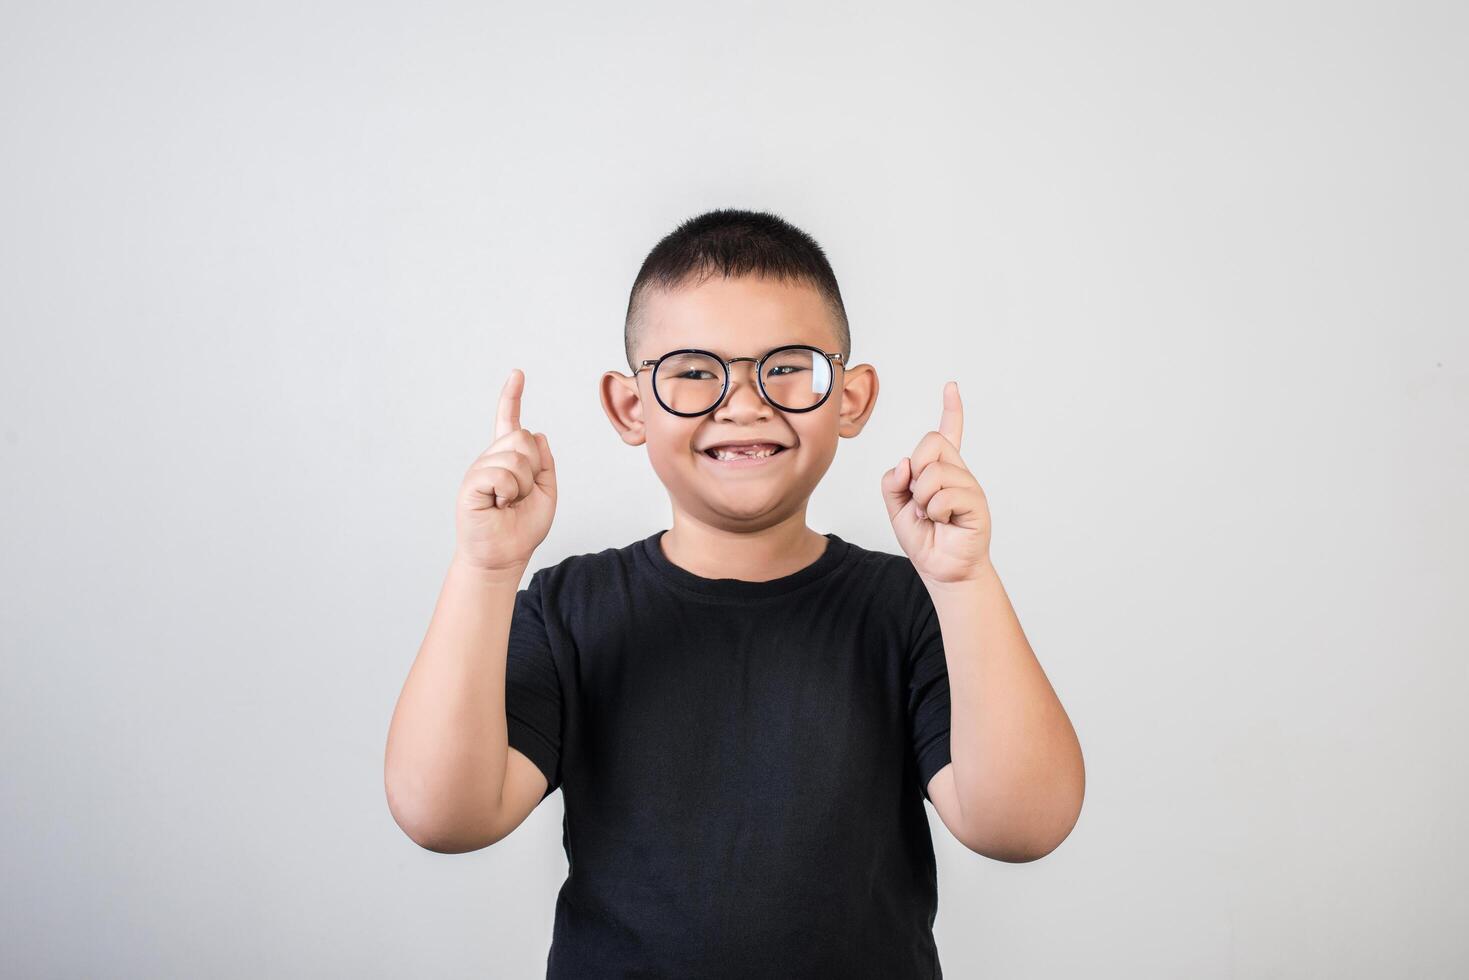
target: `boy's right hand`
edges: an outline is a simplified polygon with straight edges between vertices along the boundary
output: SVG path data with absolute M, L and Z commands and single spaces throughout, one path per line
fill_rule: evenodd
M 493 442 L 467 470 L 459 490 L 456 514 L 457 541 L 455 559 L 480 569 L 497 572 L 524 570 L 534 550 L 546 537 L 554 515 L 557 491 L 554 461 L 545 434 L 530 432 L 520 426 L 520 400 L 524 385 L 524 373 L 514 368 L 501 392 Z

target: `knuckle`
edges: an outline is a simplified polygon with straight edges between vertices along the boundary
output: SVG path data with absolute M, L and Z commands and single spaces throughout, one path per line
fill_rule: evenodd
M 501 466 L 484 466 L 471 471 L 468 482 L 472 485 L 478 487 L 491 486 L 503 479 L 507 471 Z
M 483 470 L 496 467 L 503 467 L 507 461 L 506 455 L 502 452 L 497 452 L 493 453 L 488 453 L 480 457 L 471 468 L 471 471 L 476 470 Z

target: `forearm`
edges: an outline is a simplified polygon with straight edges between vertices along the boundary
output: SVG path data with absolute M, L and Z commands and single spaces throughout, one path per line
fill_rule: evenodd
M 492 574 L 455 559 L 450 565 L 427 633 L 401 692 L 389 730 L 385 761 L 385 782 L 390 810 L 401 827 L 418 843 L 435 850 L 468 850 L 491 842 L 486 835 L 500 807 L 508 755 L 505 698 L 507 644 L 516 594 L 523 568 Z
M 1040 857 L 1055 848 L 1069 833 L 1079 815 L 1084 789 L 1084 767 L 1079 743 L 1069 719 L 1032 650 L 996 571 L 988 563 L 978 579 L 952 585 L 928 584 L 941 627 L 950 685 L 950 750 L 953 775 L 967 843 L 987 853 Z

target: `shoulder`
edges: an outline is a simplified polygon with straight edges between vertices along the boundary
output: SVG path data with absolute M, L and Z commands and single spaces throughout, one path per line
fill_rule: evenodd
M 872 581 L 886 596 L 895 593 L 908 595 L 916 588 L 922 590 L 923 585 L 910 559 L 904 554 L 868 548 L 848 540 L 852 555 L 850 563 L 853 572 L 862 579 Z
M 640 540 L 620 547 L 609 547 L 596 551 L 587 551 L 570 554 L 536 569 L 526 587 L 539 593 L 543 600 L 578 601 L 628 581 L 636 560 L 635 550 L 642 545 Z
M 906 554 L 870 549 L 849 542 L 853 550 L 853 585 L 869 615 L 890 624 L 912 644 L 921 632 L 932 627 L 936 614 L 928 591 L 911 560 Z

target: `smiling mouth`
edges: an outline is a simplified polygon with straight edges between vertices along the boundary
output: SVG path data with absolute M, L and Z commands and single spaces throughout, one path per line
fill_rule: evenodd
M 712 447 L 702 451 L 705 456 L 716 462 L 733 465 L 758 465 L 786 451 L 787 447 L 775 445 L 766 445 L 757 449 L 736 447 L 732 448 L 720 447 Z
M 712 460 L 728 461 L 737 460 L 764 460 L 784 452 L 787 448 L 782 445 L 774 445 L 763 450 L 752 451 L 744 450 L 728 450 L 722 447 L 713 447 L 703 451 Z

